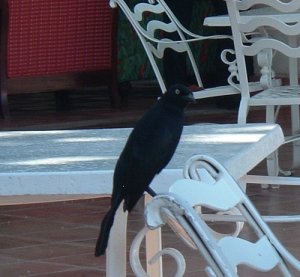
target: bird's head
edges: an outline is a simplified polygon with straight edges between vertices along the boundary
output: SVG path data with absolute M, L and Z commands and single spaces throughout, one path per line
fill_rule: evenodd
M 189 88 L 181 84 L 178 84 L 171 86 L 162 97 L 165 101 L 169 102 L 176 105 L 177 106 L 185 108 L 189 103 L 194 102 L 195 102 L 195 99 L 192 92 L 189 89 Z

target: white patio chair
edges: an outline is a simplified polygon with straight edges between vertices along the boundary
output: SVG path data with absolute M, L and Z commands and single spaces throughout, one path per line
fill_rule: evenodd
M 280 106 L 291 106 L 291 123 L 292 135 L 299 134 L 299 122 L 300 86 L 298 86 L 298 69 L 296 59 L 300 58 L 300 48 L 296 37 L 300 35 L 300 15 L 299 11 L 300 5 L 300 1 L 266 0 L 226 0 L 232 30 L 239 80 L 237 88 L 241 90 L 241 100 L 238 115 L 238 124 L 247 123 L 247 117 L 250 107 L 259 106 L 266 106 L 266 122 L 276 122 Z M 276 87 L 272 85 L 271 71 L 273 57 L 275 52 L 280 52 L 288 58 L 290 62 L 289 72 L 290 76 L 290 85 L 286 86 L 281 85 Z M 246 56 L 255 56 L 258 55 L 258 63 L 261 67 L 261 71 L 263 75 L 264 90 L 252 96 L 248 80 L 245 59 Z M 254 17 L 250 20 L 243 20 L 243 16 L 240 12 L 253 10 L 253 16 L 255 14 L 256 5 L 260 5 L 259 8 L 266 8 L 270 11 L 274 10 L 273 14 L 277 14 L 277 17 L 270 15 Z M 293 144 L 294 152 L 293 157 L 295 166 L 299 165 L 300 145 L 296 137 L 286 137 L 286 142 L 295 141 Z M 279 168 L 277 163 L 278 159 L 276 152 L 272 157 L 269 158 L 268 169 L 270 175 L 277 175 Z M 299 16 L 294 16 L 294 22 L 289 22 L 289 13 L 298 13 Z M 258 32 L 265 34 L 261 36 L 254 35 L 249 38 L 248 34 Z M 274 37 L 274 33 L 279 34 Z
M 146 276 L 139 259 L 139 252 L 140 244 L 147 230 L 154 230 L 165 224 L 169 224 L 178 235 L 191 247 L 198 250 L 207 262 L 205 270 L 208 276 L 221 277 L 228 277 L 239 276 L 238 265 L 245 265 L 259 271 L 267 272 L 276 268 L 285 276 L 292 276 L 291 265 L 298 273 L 300 269 L 300 262 L 278 240 L 244 192 L 223 166 L 211 157 L 198 155 L 198 162 L 202 164 L 202 169 L 199 173 L 202 180 L 181 179 L 175 182 L 170 188 L 169 193 L 161 194 L 153 198 L 146 207 L 145 214 L 146 226 L 136 237 L 132 245 L 130 255 L 132 268 L 137 276 Z M 226 235 L 220 238 L 216 236 L 203 218 L 204 214 L 199 214 L 195 208 L 199 205 L 223 213 L 229 210 L 236 209 L 241 214 L 240 218 L 247 223 L 257 237 L 256 241 L 251 237 L 251 241 L 230 235 Z M 168 248 L 160 251 L 149 262 L 154 262 L 165 254 L 173 256 L 176 260 L 178 269 L 176 276 L 183 276 L 185 269 L 185 263 L 183 255 L 177 250 Z
M 123 12 L 136 32 L 143 46 L 154 72 L 162 92 L 165 93 L 166 87 L 163 76 L 157 63 L 158 60 L 163 58 L 165 49 L 170 48 L 175 51 L 187 54 L 187 59 L 191 66 L 197 85 L 201 89 L 193 92 L 195 99 L 202 99 L 212 97 L 231 95 L 240 95 L 244 88 L 240 88 L 240 84 L 234 84 L 233 81 L 235 78 L 240 79 L 238 75 L 237 68 L 234 62 L 229 62 L 226 58 L 226 53 L 234 51 L 230 49 L 221 54 L 221 59 L 229 65 L 228 69 L 231 73 L 228 79 L 229 84 L 225 86 L 221 86 L 210 88 L 204 88 L 199 71 L 189 44 L 195 42 L 210 39 L 232 39 L 231 36 L 224 35 L 204 36 L 198 35 L 193 33 L 188 30 L 180 23 L 164 1 L 165 0 L 149 0 L 148 3 L 144 1 L 138 1 L 134 7 L 130 8 L 125 0 L 110 0 L 111 7 L 119 7 Z M 270 78 L 269 75 L 272 73 L 265 70 L 261 79 L 259 82 L 249 82 L 247 88 L 251 92 L 255 92 L 263 90 L 264 80 Z M 278 160 L 276 155 L 268 157 L 269 174 L 276 176 L 278 172 Z M 175 41 L 161 36 L 163 32 L 177 33 L 179 40 Z M 274 78 L 270 82 L 278 84 L 279 80 Z M 243 100 L 239 111 L 243 110 L 245 100 Z M 167 24 L 162 20 L 167 20 Z M 156 15 L 160 15 L 159 19 Z M 239 120 L 240 124 L 243 121 Z M 150 15 L 154 15 L 152 18 Z
M 129 7 L 126 0 L 110 0 L 111 7 L 119 7 L 123 12 L 136 32 L 142 44 L 150 62 L 160 87 L 162 93 L 166 93 L 166 85 L 162 74 L 157 64 L 157 59 L 163 59 L 165 49 L 169 48 L 181 53 L 186 52 L 198 87 L 202 89 L 194 92 L 194 97 L 197 99 L 201 99 L 211 97 L 240 94 L 239 90 L 231 86 L 221 86 L 214 88 L 204 88 L 193 54 L 190 48 L 189 43 L 210 39 L 231 39 L 231 36 L 224 35 L 204 36 L 198 35 L 193 33 L 188 30 L 177 20 L 175 16 L 163 0 L 149 0 L 147 4 L 145 1 L 140 1 L 132 8 Z M 175 41 L 161 36 L 162 32 L 177 33 L 179 40 Z M 251 85 L 251 91 L 256 91 L 261 89 L 261 86 L 259 82 L 253 82 Z M 157 18 L 151 19 L 150 14 L 161 15 L 160 19 Z M 146 14 L 147 20 L 143 20 Z M 163 22 L 168 18 L 167 23 Z

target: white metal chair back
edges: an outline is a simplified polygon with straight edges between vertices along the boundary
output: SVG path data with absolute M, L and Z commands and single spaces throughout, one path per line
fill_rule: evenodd
M 169 222 L 174 223 L 170 226 L 182 226 L 176 229 L 178 234 L 183 234 L 185 239 L 194 248 L 198 249 L 209 265 L 205 269 L 208 276 L 227 277 L 238 276 L 238 265 L 246 265 L 256 270 L 265 272 L 278 268 L 283 276 L 293 276 L 287 264 L 292 265 L 298 272 L 300 269 L 300 263 L 278 240 L 244 192 L 223 166 L 211 157 L 198 155 L 198 161 L 202 166 L 202 171 L 199 172 L 200 180 L 183 179 L 175 182 L 170 188 L 169 193 L 159 195 L 153 198 L 147 206 L 145 212 L 145 218 L 147 226 L 151 229 L 155 229 Z M 196 211 L 194 207 L 199 205 L 218 211 L 225 212 L 233 208 L 237 209 L 245 220 L 253 230 L 257 237 L 257 240 L 253 242 L 248 240 L 232 236 L 225 236 L 221 238 L 215 237 L 210 228 L 200 215 Z M 183 258 L 179 253 L 174 251 L 172 256 L 176 257 L 179 270 L 177 272 L 182 272 L 184 268 L 184 263 L 179 261 Z M 133 266 L 140 263 L 136 260 L 136 251 L 131 251 Z M 158 254 L 158 256 L 164 254 L 164 250 Z M 170 248 L 168 253 L 171 254 Z
M 131 10 L 125 0 L 111 0 L 111 5 L 117 4 L 122 10 L 135 30 L 145 50 L 160 86 L 163 93 L 166 91 L 166 87 L 159 69 L 155 60 L 155 58 L 162 59 L 166 48 L 170 48 L 177 52 L 186 52 L 190 61 L 192 67 L 199 87 L 203 87 L 202 81 L 199 74 L 196 63 L 190 48 L 183 32 L 184 27 L 178 22 L 172 12 L 168 7 L 163 0 L 159 0 L 149 1 L 149 3 L 142 2 L 135 5 Z M 175 32 L 178 34 L 178 41 L 173 41 L 168 38 L 163 38 L 162 34 L 166 32 L 170 33 Z M 160 17 L 155 16 L 151 18 L 150 14 L 155 15 L 160 15 Z M 150 21 L 145 20 L 146 16 Z
M 266 120 L 273 123 L 276 119 L 277 114 L 273 106 L 284 105 L 300 105 L 300 88 L 293 85 L 298 85 L 298 80 L 297 65 L 290 68 L 291 86 L 287 87 L 272 87 L 271 73 L 272 60 L 273 56 L 276 51 L 280 52 L 286 56 L 292 58 L 300 58 L 300 47 L 296 43 L 296 36 L 300 35 L 300 14 L 298 10 L 300 9 L 300 1 L 269 0 L 226 0 L 232 31 L 239 76 L 239 81 L 242 97 L 238 119 L 238 123 L 246 123 L 248 111 L 250 106 L 267 106 Z M 245 56 L 255 56 L 258 55 L 258 62 L 261 67 L 262 81 L 264 88 L 262 92 L 251 97 L 249 90 L 246 65 L 245 60 Z M 249 13 L 260 15 L 258 17 L 254 17 L 249 21 L 241 12 Z M 280 35 L 273 36 L 274 32 Z M 257 35 L 258 32 L 265 35 Z
M 241 92 L 235 88 L 228 85 L 214 88 L 203 88 L 203 84 L 192 52 L 188 43 L 210 39 L 231 39 L 231 36 L 225 35 L 203 36 L 195 34 L 186 29 L 177 19 L 165 2 L 162 0 L 149 0 L 148 3 L 144 1 L 139 2 L 131 9 L 125 0 L 110 0 L 110 5 L 113 7 L 119 7 L 123 12 L 136 32 L 144 48 L 152 67 L 161 89 L 162 93 L 166 92 L 166 87 L 163 76 L 157 64 L 157 59 L 162 59 L 167 48 L 170 48 L 177 52 L 186 53 L 198 86 L 200 87 L 199 91 L 193 92 L 196 99 L 200 99 L 210 97 L 239 94 Z M 173 40 L 169 38 L 165 38 L 162 34 L 167 32 L 175 32 L 178 36 L 178 40 Z M 254 84 L 251 89 L 256 91 L 262 87 L 258 84 Z M 155 16 L 151 18 L 150 14 Z

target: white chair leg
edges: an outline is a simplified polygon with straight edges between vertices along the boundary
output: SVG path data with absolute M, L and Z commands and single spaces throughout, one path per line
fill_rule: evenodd
M 156 254 L 160 251 L 162 250 L 161 235 L 161 228 L 160 228 L 147 232 L 146 237 L 146 261 L 148 261 Z M 147 263 L 147 274 L 152 277 L 161 277 L 163 276 L 162 269 L 162 259 L 160 258 L 156 263 L 152 264 Z M 149 195 L 149 194 L 145 194 L 145 204 L 153 198 Z
M 269 176 L 278 176 L 280 169 L 279 170 L 278 155 L 278 151 L 276 151 L 267 157 L 267 171 Z M 269 187 L 269 185 L 267 184 L 262 184 L 261 187 L 265 189 Z M 279 185 L 272 185 L 272 188 L 279 188 Z
M 249 109 L 248 101 L 246 101 L 246 100 L 242 98 L 240 104 L 238 114 L 238 124 L 245 124 L 247 120 L 247 117 Z
M 291 121 L 292 135 L 299 134 L 300 130 L 299 108 L 299 106 L 298 105 L 294 105 L 292 106 L 291 107 Z M 300 141 L 298 140 L 297 140 L 293 142 L 293 162 L 292 167 L 294 168 L 300 166 Z
M 278 151 L 275 151 L 275 152 L 268 156 L 267 159 L 267 172 L 269 176 L 278 176 L 279 172 L 278 153 Z M 266 107 L 266 122 L 269 123 L 274 123 L 275 121 L 275 106 L 271 105 L 267 106 Z M 262 184 L 261 187 L 265 189 L 266 189 L 270 186 L 267 184 Z M 275 187 L 279 187 L 278 185 L 274 186 Z
M 289 71 L 290 85 L 294 86 L 295 85 L 299 85 L 298 59 L 295 59 L 290 57 L 289 60 Z M 300 127 L 299 110 L 299 105 L 292 105 L 291 108 L 291 123 L 292 135 L 297 134 L 299 134 Z M 293 143 L 293 167 L 295 167 L 299 166 L 300 160 L 300 142 L 296 141 L 294 142 Z M 298 43 L 298 38 L 294 36 L 289 36 L 288 39 L 289 45 L 293 47 L 297 47 Z
M 126 252 L 127 230 L 127 224 L 128 212 L 123 212 L 123 205 L 122 202 L 117 211 L 115 216 L 114 223 L 111 229 L 109 243 L 106 252 L 106 277 L 126 276 L 126 257 L 127 250 Z

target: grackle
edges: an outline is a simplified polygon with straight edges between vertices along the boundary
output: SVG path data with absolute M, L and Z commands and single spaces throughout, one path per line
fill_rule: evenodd
M 111 202 L 111 207 L 102 221 L 100 234 L 96 246 L 95 255 L 99 256 L 104 254 L 107 247 L 110 230 L 113 224 L 115 213 L 122 201 L 124 200 L 124 211 L 128 210 L 130 212 L 146 190 L 152 195 L 156 195 L 149 186 L 154 177 L 168 164 L 174 153 L 182 133 L 184 116 L 184 110 L 188 103 L 196 101 L 189 89 L 183 85 L 178 84 L 171 86 L 144 115 L 139 121 L 129 136 L 128 140 L 118 160 L 114 171 L 113 182 L 113 188 Z

